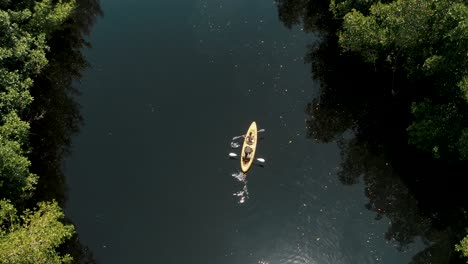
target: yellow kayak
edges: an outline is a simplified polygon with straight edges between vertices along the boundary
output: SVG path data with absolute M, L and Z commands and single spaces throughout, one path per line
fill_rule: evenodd
M 250 168 L 253 162 L 257 143 L 257 126 L 255 121 L 251 123 L 251 124 L 245 135 L 244 143 L 243 143 L 240 162 L 241 164 L 241 169 L 243 173 L 246 173 Z

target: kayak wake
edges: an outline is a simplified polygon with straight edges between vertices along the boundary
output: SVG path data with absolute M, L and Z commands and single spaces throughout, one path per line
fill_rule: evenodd
M 237 192 L 233 193 L 233 196 L 239 197 L 239 204 L 241 204 L 245 202 L 249 197 L 248 189 L 247 186 L 247 182 L 246 177 L 247 175 L 241 172 L 237 173 L 233 173 L 232 176 L 237 179 L 237 180 L 243 184 L 243 186 L 242 190 Z

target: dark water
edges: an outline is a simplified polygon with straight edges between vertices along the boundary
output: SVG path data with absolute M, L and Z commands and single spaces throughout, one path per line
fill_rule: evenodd
M 312 78 L 309 64 L 304 63 L 304 57 L 309 51 L 307 46 L 319 40 L 313 33 L 306 33 L 298 26 L 289 31 L 278 18 L 277 4 L 271 1 L 119 1 L 101 1 L 105 17 L 98 21 L 89 40 L 93 47 L 85 52 L 92 68 L 85 73 L 79 88 L 82 92 L 80 99 L 85 126 L 74 141 L 73 155 L 67 162 L 69 194 L 66 213 L 75 223 L 83 244 L 88 245 L 101 263 L 406 263 L 425 246 L 416 233 L 402 248 L 400 241 L 385 236 L 392 224 L 386 213 L 378 214 L 369 203 L 369 189 L 361 182 L 351 185 L 343 185 L 339 175 L 344 165 L 337 142 L 319 143 L 306 137 L 306 106 L 318 95 L 320 84 Z M 266 159 L 265 167 L 252 167 L 244 184 L 231 175 L 239 173 L 239 161 L 228 159 L 228 153 L 240 151 L 230 148 L 231 138 L 242 134 L 253 120 L 266 131 L 258 146 L 257 155 Z M 355 160 L 361 157 L 372 161 L 365 174 L 384 175 L 383 186 L 393 186 L 385 197 L 404 197 L 404 202 L 398 204 L 399 208 L 418 221 L 414 212 L 416 203 L 402 182 L 392 176 L 392 168 L 382 156 L 372 156 L 356 147 Z M 249 192 L 244 201 L 235 194 L 245 189 Z

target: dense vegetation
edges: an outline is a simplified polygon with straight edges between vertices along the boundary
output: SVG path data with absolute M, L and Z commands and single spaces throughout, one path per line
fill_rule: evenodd
M 431 0 L 401 0 L 385 3 L 368 1 L 368 7 L 359 6 L 360 11 L 354 8 L 351 0 L 334 1 L 330 4 L 335 15 L 343 18 L 343 25 L 339 35 L 339 45 L 346 51 L 361 54 L 367 62 L 378 65 L 382 70 L 403 71 L 407 78 L 413 82 L 427 82 L 426 91 L 419 91 L 413 99 L 412 111 L 414 115 L 414 121 L 408 129 L 410 143 L 425 151 L 430 151 L 437 157 L 468 160 L 468 114 L 466 102 L 468 98 L 468 5 L 461 1 Z
M 1 0 L 0 5 L 0 206 L 0 263 L 94 263 L 93 257 L 79 242 L 73 226 L 64 216 L 61 207 L 65 199 L 62 169 L 63 154 L 67 154 L 71 135 L 77 132 L 80 118 L 77 106 L 72 97 L 75 92 L 71 86 L 73 81 L 87 65 L 80 52 L 85 43 L 82 35 L 87 33 L 96 16 L 100 11 L 99 6 L 95 1 L 53 0 L 34 1 L 30 0 L 15 1 Z
M 369 199 L 368 209 L 376 212 L 376 218 L 389 217 L 391 225 L 386 234 L 386 239 L 399 242 L 400 249 L 404 249 L 419 236 L 427 244 L 427 248 L 414 257 L 412 263 L 456 263 L 463 261 L 457 252 L 468 257 L 466 230 L 468 202 L 463 185 L 467 173 L 468 93 L 468 6 L 466 1 L 426 0 L 371 0 L 367 1 L 347 0 L 278 0 L 279 18 L 289 27 L 300 23 L 305 30 L 317 35 L 320 40 L 310 46 L 306 59 L 312 66 L 313 78 L 319 80 L 321 87 L 319 96 L 307 106 L 306 112 L 310 116 L 307 122 L 308 136 L 322 142 L 338 141 L 342 151 L 343 160 L 339 176 L 343 184 L 353 184 L 362 178 L 366 186 L 366 194 Z
M 408 129 L 409 143 L 424 151 L 431 152 L 436 158 L 468 160 L 468 43 L 468 6 L 465 1 L 425 0 L 399 0 L 386 3 L 368 1 L 366 6 L 355 6 L 351 0 L 332 1 L 330 6 L 336 17 L 343 18 L 342 29 L 338 32 L 340 46 L 346 52 L 354 52 L 363 56 L 364 60 L 379 67 L 393 72 L 401 70 L 407 79 L 414 83 L 426 83 L 426 91 L 420 89 L 417 94 L 412 96 L 412 106 L 413 120 Z M 468 257 L 468 248 L 465 240 L 455 248 Z M 406 89 L 411 90 L 413 85 L 408 85 Z

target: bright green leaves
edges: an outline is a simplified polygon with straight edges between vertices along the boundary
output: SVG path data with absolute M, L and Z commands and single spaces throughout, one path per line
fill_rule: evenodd
M 29 130 L 29 125 L 18 117 L 18 113 L 24 110 L 32 100 L 31 96 L 28 89 L 32 83 L 30 78 L 21 81 L 21 75 L 16 72 L 8 72 L 4 69 L 0 69 L 0 87 L 4 87 L 0 92 L 0 112 L 3 116 L 0 120 L 0 156 L 0 194 L 4 197 L 15 200 L 22 201 L 28 198 L 32 195 L 33 185 L 37 180 L 37 176 L 30 173 L 29 171 L 30 161 L 26 158 L 27 140 L 27 134 Z
M 12 112 L 2 118 L 4 125 L 0 127 L 0 136 L 6 139 L 15 141 L 22 145 L 26 145 L 27 141 L 29 128 L 30 128 L 29 123 L 21 120 L 16 113 Z
M 58 1 L 44 0 L 40 2 L 36 2 L 33 13 L 32 18 L 29 22 L 28 26 L 31 32 L 44 33 L 48 35 L 52 32 L 58 29 L 61 24 L 68 18 L 75 6 L 75 1 L 71 1 L 65 2 L 60 0 Z M 58 2 L 54 5 L 53 2 Z
M 30 162 L 27 157 L 29 150 L 28 141 L 29 123 L 20 118 L 30 105 L 33 99 L 30 93 L 34 78 L 41 72 L 48 63 L 47 56 L 49 49 L 47 41 L 55 31 L 59 29 L 71 13 L 75 5 L 74 1 L 63 2 L 59 0 L 27 1 L 18 1 L 14 3 L 0 0 L 0 19 L 0 194 L 0 262 L 16 264 L 41 263 L 66 263 L 71 261 L 71 256 L 59 256 L 55 250 L 66 239 L 71 237 L 74 231 L 72 225 L 65 225 L 59 221 L 64 215 L 56 203 L 39 203 L 37 211 L 27 211 L 19 218 L 13 205 L 23 205 L 26 200 L 32 196 L 38 177 L 30 172 Z
M 342 17 L 353 10 L 353 9 L 358 11 L 362 13 L 368 11 L 369 7 L 373 4 L 380 2 L 379 0 L 331 0 L 330 3 L 330 10 L 336 18 L 337 17 L 341 18 Z
M 368 11 L 368 16 L 354 9 L 344 15 L 342 30 L 339 34 L 339 42 L 344 50 L 360 53 L 366 61 L 374 63 L 378 60 L 384 61 L 393 69 L 402 67 L 411 76 L 424 74 L 431 75 L 440 73 L 451 74 L 446 80 L 460 80 L 467 75 L 468 59 L 467 49 L 468 45 L 468 5 L 451 1 L 429 0 L 398 0 L 387 4 L 379 3 L 373 4 Z M 342 5 L 350 1 L 342 1 Z M 339 4 L 332 5 L 338 8 Z
M 12 204 L 5 200 L 0 200 L 0 238 L 2 238 L 7 234 L 10 232 L 15 230 L 15 226 L 14 225 L 18 220 L 17 211 Z
M 20 201 L 31 196 L 37 176 L 29 172 L 30 163 L 26 157 L 27 151 L 27 134 L 30 127 L 18 117 L 23 113 L 33 100 L 29 90 L 33 83 L 33 79 L 48 63 L 46 56 L 48 48 L 46 41 L 50 34 L 59 28 L 72 12 L 75 2 L 71 1 L 65 3 L 58 1 L 45 0 L 43 1 L 35 2 L 33 10 L 25 9 L 17 11 L 9 10 L 0 10 L 0 69 L 0 114 L 1 118 L 0 123 L 0 195 L 16 201 Z
M 26 157 L 24 152 L 19 142 L 7 139 L 0 135 L 0 192 L 3 197 L 8 197 L 18 202 L 24 201 L 26 199 L 31 197 L 34 186 L 37 181 L 37 176 L 29 172 L 30 162 Z
M 5 69 L 0 68 L 0 114 L 6 114 L 10 112 L 15 112 L 20 113 L 31 103 L 33 99 L 29 92 L 29 88 L 31 87 L 32 83 L 32 79 L 21 74 L 17 71 L 8 71 Z
M 344 51 L 360 54 L 367 62 L 379 65 L 381 69 L 402 70 L 413 83 L 422 82 L 430 83 L 427 94 L 421 95 L 431 99 L 420 103 L 415 103 L 412 110 L 416 120 L 408 129 L 410 142 L 419 148 L 433 153 L 437 157 L 448 155 L 453 158 L 455 153 L 459 153 L 461 158 L 466 156 L 465 139 L 462 135 L 462 130 L 467 127 L 466 112 L 466 104 L 461 97 L 468 98 L 468 5 L 461 1 L 424 0 L 398 0 L 387 3 L 378 2 L 370 5 L 371 1 L 365 1 L 359 5 L 351 0 L 336 0 L 331 2 L 331 9 L 335 15 L 343 14 L 342 30 L 338 33 L 340 45 Z M 360 11 L 350 7 L 358 6 Z M 366 3 L 369 7 L 366 11 L 364 7 Z M 436 105 L 431 101 L 441 101 Z
M 28 123 L 21 120 L 15 112 L 11 112 L 3 117 L 1 121 L 4 123 L 0 128 L 0 192 L 3 197 L 7 197 L 20 201 L 24 200 L 32 196 L 32 192 L 37 181 L 37 176 L 29 172 L 30 163 L 28 159 L 25 157 L 29 127 Z
M 20 218 L 16 216 L 16 210 L 7 200 L 0 200 L 0 260 L 4 263 L 19 264 L 48 263 L 52 264 L 67 263 L 71 263 L 71 258 L 69 255 L 61 256 L 54 250 L 62 243 L 73 235 L 75 229 L 70 225 L 64 225 L 60 220 L 65 216 L 56 202 L 39 203 L 36 211 L 26 210 Z
M 385 35 L 379 27 L 375 20 L 366 17 L 356 10 L 352 10 L 351 12 L 345 15 L 344 19 L 346 22 L 343 26 L 343 32 L 339 36 L 339 40 L 340 44 L 344 50 L 360 53 L 366 61 L 373 63 L 378 59 L 380 47 L 386 42 Z
M 3 36 L 0 42 L 2 48 L 0 50 L 0 65 L 2 69 L 9 71 L 17 71 L 21 74 L 27 75 L 36 74 L 47 64 L 47 60 L 45 54 L 48 48 L 45 43 L 45 35 L 43 32 L 34 34 L 36 32 L 31 31 L 26 23 L 28 22 L 30 15 L 28 11 L 15 12 L 13 11 L 4 11 L 0 10 L 0 32 Z
M 455 250 L 460 252 L 462 253 L 464 257 L 468 257 L 468 236 L 466 236 L 460 243 L 455 246 Z M 468 264 L 468 261 L 467 262 Z
M 46 53 L 49 49 L 46 44 L 46 40 L 52 32 L 58 29 L 69 16 L 74 8 L 75 2 L 72 1 L 64 3 L 61 1 L 54 3 L 50 0 L 46 0 L 35 3 L 33 12 L 27 9 L 20 11 L 5 10 L 0 10 L 0 34 L 2 37 L 0 40 L 0 91 L 7 89 L 11 86 L 29 89 L 32 83 L 28 82 L 23 84 L 21 83 L 36 74 L 47 64 Z M 19 75 L 13 77 L 10 75 Z
M 377 3 L 371 6 L 369 10 L 370 14 L 366 16 L 359 11 L 353 10 L 344 16 L 343 29 L 339 34 L 339 38 L 340 44 L 344 49 L 356 52 L 361 53 L 366 60 L 374 63 L 380 57 L 391 64 L 391 66 L 396 66 L 402 60 L 409 58 L 405 63 L 410 64 L 418 63 L 420 53 L 427 53 L 426 49 L 419 49 L 425 46 L 420 44 L 430 44 L 432 20 L 435 11 L 431 7 L 431 1 L 407 0 L 399 0 L 388 4 Z

